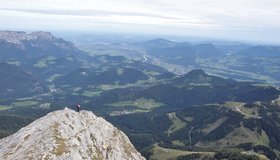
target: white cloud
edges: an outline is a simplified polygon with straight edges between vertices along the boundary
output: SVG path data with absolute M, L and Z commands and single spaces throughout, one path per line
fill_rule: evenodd
M 156 30 L 161 33 L 176 34 L 183 32 L 186 34 L 213 36 L 228 37 L 237 38 L 238 32 L 242 39 L 242 33 L 248 32 L 253 37 L 268 37 L 268 35 L 274 35 L 276 40 L 277 34 L 271 34 L 271 32 L 279 33 L 280 23 L 280 1 L 278 0 L 184 0 L 152 0 L 154 1 L 143 0 L 73 0 L 0 0 L 0 21 L 2 29 L 6 29 L 19 27 L 26 28 L 43 29 L 47 28 L 52 29 L 64 29 L 65 25 L 69 29 L 95 29 L 106 28 L 109 30 L 117 26 L 124 29 L 131 28 L 130 30 L 141 31 L 149 32 L 149 27 L 152 32 Z

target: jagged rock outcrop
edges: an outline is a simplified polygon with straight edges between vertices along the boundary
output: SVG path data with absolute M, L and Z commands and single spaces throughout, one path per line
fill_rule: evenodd
M 72 160 L 89 159 L 100 160 L 104 159 L 113 160 L 145 160 L 136 150 L 131 143 L 126 135 L 104 119 L 96 116 L 91 111 L 82 111 L 79 113 L 66 108 L 64 110 L 56 111 L 49 114 L 35 121 L 29 125 L 21 129 L 16 133 L 10 136 L 0 140 L 0 159 L 11 160 L 36 159 L 56 159 L 58 160 L 63 159 Z
M 20 43 L 24 40 L 31 40 L 42 39 L 49 40 L 53 40 L 56 38 L 49 32 L 45 32 L 39 31 L 33 32 L 29 34 L 25 32 L 21 31 L 0 31 L 0 39 L 6 40 L 7 41 L 11 43 L 16 43 L 16 44 Z
M 21 31 L 0 31 L 0 48 L 4 53 L 1 53 L 0 55 L 6 53 L 4 54 L 14 54 L 14 52 L 23 54 L 25 55 L 26 54 L 30 57 L 38 56 L 51 55 L 61 56 L 70 55 L 74 55 L 82 53 L 85 54 L 77 48 L 70 42 L 66 41 L 61 38 L 58 38 L 53 35 L 49 32 L 37 31 L 29 34 L 25 32 Z

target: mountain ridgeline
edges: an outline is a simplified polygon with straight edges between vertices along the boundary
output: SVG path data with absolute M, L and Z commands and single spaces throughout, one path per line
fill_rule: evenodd
M 2 53 L 1 55 L 1 59 L 4 58 L 9 58 L 9 57 L 13 58 L 17 57 L 16 55 L 28 58 L 37 57 L 47 55 L 65 56 L 70 55 L 76 54 L 76 52 L 82 52 L 76 48 L 73 44 L 64 40 L 63 39 L 54 37 L 51 33 L 47 32 L 33 32 L 29 34 L 28 34 L 24 32 L 6 31 L 2 31 L 1 33 L 0 31 L 1 49 Z M 10 52 L 9 48 L 14 50 L 12 51 L 18 51 L 16 52 Z M 59 52 L 59 54 L 55 53 Z M 24 55 L 19 55 L 22 54 Z
M 190 69 L 188 68 L 201 68 L 205 70 L 209 73 L 229 78 L 232 78 L 242 80 L 249 80 L 268 83 L 276 85 L 280 85 L 279 78 L 280 73 L 279 66 L 279 61 L 280 57 L 279 46 L 259 45 L 255 45 L 243 43 L 233 42 L 208 41 L 202 42 L 195 42 L 191 43 L 170 41 L 162 39 L 155 39 L 142 42 L 138 42 L 131 45 L 137 50 L 139 50 L 139 54 L 141 55 L 145 54 L 150 62 L 161 66 L 171 71 L 183 74 L 187 73 Z
M 279 131 L 280 119 L 280 90 L 278 86 L 278 69 L 279 65 L 277 47 L 254 46 L 241 44 L 206 43 L 194 44 L 183 42 L 175 42 L 163 39 L 139 42 L 97 42 L 93 45 L 85 40 L 80 48 L 86 47 L 88 52 L 80 50 L 72 43 L 56 37 L 47 32 L 33 32 L 29 34 L 24 32 L 2 31 L 0 35 L 0 93 L 0 138 L 7 137 L 1 140 L 0 158 L 13 159 L 14 157 L 29 158 L 39 157 L 53 159 L 73 159 L 77 158 L 100 159 L 134 159 L 129 156 L 134 156 L 142 158 L 134 149 L 127 138 L 118 130 L 94 115 L 90 111 L 104 118 L 125 133 L 135 147 L 147 159 L 230 159 L 230 157 L 239 157 L 239 159 L 279 159 L 280 146 Z M 65 107 L 74 108 L 78 102 L 84 111 L 79 114 L 68 109 L 59 111 Z M 39 149 L 47 152 L 37 153 L 29 146 L 34 144 Z M 38 135 L 38 139 L 33 139 L 31 135 Z M 16 131 L 23 126 L 27 126 L 18 132 Z M 40 139 L 41 136 L 47 136 L 49 140 L 45 138 Z M 128 153 L 126 149 L 134 150 Z M 88 51 L 92 46 L 97 47 Z M 177 68 L 181 71 L 178 75 Z
M 189 40 L 189 42 L 179 41 L 173 41 L 160 38 L 149 40 L 142 40 L 132 41 L 126 36 L 115 38 L 103 36 L 101 39 L 99 35 L 86 35 L 84 36 L 79 36 L 73 40 L 78 47 L 92 53 L 99 55 L 106 54 L 106 55 L 123 56 L 127 57 L 127 58 L 140 60 L 160 66 L 168 70 L 173 73 L 180 74 L 185 74 L 195 68 L 204 70 L 208 73 L 228 78 L 231 78 L 241 80 L 252 81 L 275 85 L 279 85 L 280 74 L 279 65 L 280 56 L 279 51 L 279 45 L 271 45 L 251 44 L 238 42 L 224 41 L 213 41 L 209 40 L 203 41 Z

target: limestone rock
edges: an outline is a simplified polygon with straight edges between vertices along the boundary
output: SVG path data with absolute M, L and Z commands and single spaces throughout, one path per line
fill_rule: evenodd
M 35 121 L 29 125 L 21 129 L 16 133 L 1 140 L 0 141 L 0 159 L 11 160 L 36 159 L 42 159 L 73 160 L 88 159 L 101 160 L 105 159 L 112 160 L 145 160 L 133 146 L 126 135 L 104 119 L 96 116 L 91 111 L 82 111 L 79 113 L 66 108 L 64 110 L 56 111 L 49 114 Z

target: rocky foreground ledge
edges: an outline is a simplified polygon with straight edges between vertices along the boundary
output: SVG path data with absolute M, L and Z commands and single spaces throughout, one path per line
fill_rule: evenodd
M 88 159 L 101 160 L 105 159 L 112 160 L 145 160 L 141 155 L 133 146 L 126 135 L 104 119 L 95 115 L 89 111 L 82 111 L 79 113 L 67 108 L 63 110 L 52 112 L 21 129 L 16 133 L 1 140 L 0 141 L 0 159 L 11 160 L 36 159 L 42 159 L 46 160 L 50 159 L 67 160 L 73 160 Z

